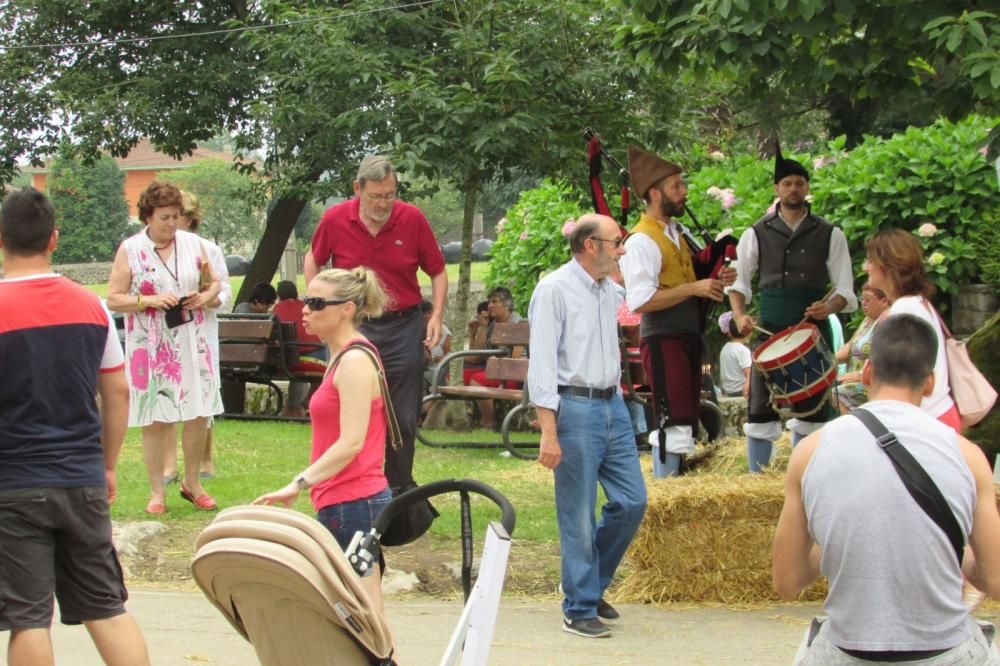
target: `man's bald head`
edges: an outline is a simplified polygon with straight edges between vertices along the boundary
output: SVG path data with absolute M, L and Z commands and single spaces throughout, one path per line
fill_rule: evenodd
M 574 255 L 585 252 L 585 242 L 588 238 L 599 237 L 612 237 L 604 234 L 617 232 L 618 226 L 617 222 L 611 217 L 595 213 L 588 213 L 579 218 L 569 236 L 571 250 Z

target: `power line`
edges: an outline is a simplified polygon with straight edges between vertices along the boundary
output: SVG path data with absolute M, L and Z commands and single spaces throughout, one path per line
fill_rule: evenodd
M 321 17 L 261 25 L 178 34 L 149 36 L 108 40 L 87 41 L 41 44 L 19 45 L 10 45 L 0 44 L 0 50 L 12 51 L 17 50 L 36 50 L 58 48 L 93 46 L 107 46 L 128 43 L 162 41 L 178 39 L 183 39 L 287 27 L 292 26 L 351 18 L 397 10 L 428 6 L 445 0 L 419 0 L 412 3 L 343 14 L 338 14 Z

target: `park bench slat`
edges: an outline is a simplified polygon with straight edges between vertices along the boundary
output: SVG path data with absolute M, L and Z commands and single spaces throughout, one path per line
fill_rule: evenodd
M 220 343 L 219 352 L 220 365 L 259 365 L 263 363 L 267 360 L 270 350 L 266 343 L 246 343 L 227 342 Z
M 439 394 L 443 396 L 452 398 L 475 399 L 499 399 L 516 401 L 520 401 L 522 397 L 522 391 L 518 389 L 495 388 L 482 386 L 440 386 L 438 390 Z
M 512 323 L 498 323 L 494 324 L 490 340 L 492 345 L 515 346 L 520 345 L 525 346 L 529 344 L 530 335 L 529 330 L 529 323 L 525 321 Z
M 247 319 L 232 319 L 218 318 L 220 342 L 232 338 L 262 339 L 267 340 L 273 336 L 275 320 Z
M 528 369 L 528 359 L 524 358 L 492 357 L 487 360 L 486 370 L 485 373 L 487 378 L 500 381 L 512 381 L 525 382 Z

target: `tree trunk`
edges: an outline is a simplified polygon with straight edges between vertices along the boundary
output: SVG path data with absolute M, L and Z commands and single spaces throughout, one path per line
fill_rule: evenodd
M 468 309 L 471 277 L 471 248 L 473 240 L 473 225 L 476 212 L 481 185 L 481 179 L 479 170 L 471 170 L 465 174 L 462 185 L 462 191 L 464 198 L 464 211 L 462 231 L 462 243 L 457 291 L 455 295 L 453 312 L 459 313 L 459 319 L 452 319 L 457 322 L 453 332 L 453 349 L 464 349 L 466 333 L 464 322 Z
M 271 283 L 280 263 L 286 244 L 305 205 L 305 201 L 288 198 L 280 198 L 269 213 L 263 234 L 239 292 L 234 300 L 234 305 L 246 301 L 254 285 L 263 282 Z

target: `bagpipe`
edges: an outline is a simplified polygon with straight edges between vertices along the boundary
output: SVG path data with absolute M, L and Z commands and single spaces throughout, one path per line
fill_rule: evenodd
M 700 233 L 700 239 L 685 224 L 676 221 L 683 237 L 693 253 L 693 262 L 697 279 L 719 279 L 724 268 L 736 258 L 737 239 L 727 230 L 714 237 L 703 227 L 685 202 L 683 208 L 692 225 Z M 628 170 L 603 146 L 598 135 L 590 128 L 586 128 L 581 132 L 588 144 L 589 178 L 592 200 L 595 212 L 614 218 L 604 194 L 600 176 L 603 169 L 602 158 L 615 168 L 620 182 L 621 198 L 621 213 L 618 221 L 624 237 L 628 234 L 628 222 L 631 180 Z M 702 315 L 709 313 L 708 302 L 701 298 Z M 640 199 L 643 193 L 637 193 Z

